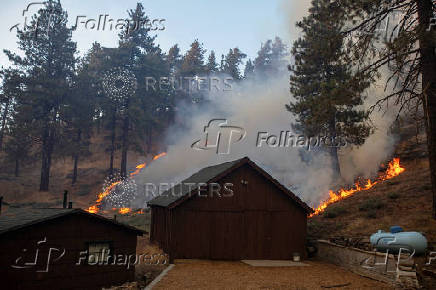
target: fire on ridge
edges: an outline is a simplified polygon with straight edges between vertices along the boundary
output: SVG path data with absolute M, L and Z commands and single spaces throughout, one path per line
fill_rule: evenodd
M 102 202 L 105 197 L 109 195 L 116 186 L 122 182 L 123 181 L 116 181 L 109 186 L 102 192 L 97 195 L 97 199 L 94 204 L 87 209 L 85 210 L 91 213 L 97 213 L 100 211 L 100 207 Z M 137 165 L 135 169 L 135 171 L 131 172 L 129 176 L 133 177 L 140 173 L 142 169 L 144 169 L 147 165 L 146 163 L 142 163 L 138 165 Z M 121 214 L 126 214 L 132 212 L 132 208 L 119 208 L 118 211 Z M 152 158 L 152 162 L 166 155 L 166 152 L 159 153 L 161 154 L 156 155 Z M 138 213 L 142 213 L 142 211 L 138 211 Z M 115 208 L 113 208 L 113 210 L 118 210 Z
M 346 198 L 352 195 L 356 192 L 361 191 L 368 190 L 378 183 L 392 178 L 399 175 L 405 171 L 405 168 L 401 167 L 399 158 L 393 158 L 393 160 L 389 162 L 388 167 L 384 173 L 380 175 L 372 182 L 371 179 L 367 179 L 366 184 L 361 186 L 359 182 L 356 182 L 353 188 L 347 190 L 343 188 L 335 192 L 331 190 L 329 192 L 329 198 L 321 203 L 318 207 L 314 209 L 315 212 L 308 217 L 312 217 L 321 213 L 330 205 Z
M 314 213 L 309 216 L 309 218 L 324 212 L 326 208 L 330 205 L 348 197 L 359 191 L 369 190 L 378 183 L 392 178 L 399 175 L 406 170 L 402 167 L 401 167 L 399 158 L 393 158 L 393 160 L 388 163 L 388 167 L 384 173 L 380 175 L 372 182 L 371 179 L 367 179 L 366 183 L 362 186 L 359 181 L 355 183 L 353 188 L 347 189 L 342 188 L 334 193 L 333 189 L 329 191 L 329 198 L 321 203 L 318 207 L 314 208 Z M 102 192 L 98 194 L 97 199 L 94 204 L 85 210 L 91 213 L 98 213 L 103 199 L 110 194 L 115 187 L 123 181 L 116 181 L 109 186 Z M 146 163 L 142 163 L 137 165 L 134 171 L 130 173 L 130 178 L 140 173 L 147 165 Z M 132 213 L 132 208 L 118 208 L 120 209 L 113 208 L 113 210 L 117 210 L 121 214 Z M 166 152 L 153 156 L 152 161 L 154 161 L 166 155 Z M 136 213 L 142 213 L 141 210 Z

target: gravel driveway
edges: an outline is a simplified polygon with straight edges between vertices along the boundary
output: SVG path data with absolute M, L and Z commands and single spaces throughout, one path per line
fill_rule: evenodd
M 195 260 L 175 260 L 175 267 L 152 289 L 302 289 L 393 289 L 389 285 L 369 279 L 360 276 L 336 266 L 321 262 L 303 261 L 310 266 L 302 267 L 256 267 L 250 266 L 241 262 L 227 262 Z

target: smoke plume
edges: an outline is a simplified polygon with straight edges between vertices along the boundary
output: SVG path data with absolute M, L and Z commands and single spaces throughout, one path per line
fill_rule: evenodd
M 177 183 L 203 168 L 208 166 L 238 159 L 247 156 L 267 171 L 282 184 L 289 188 L 304 201 L 313 207 L 328 196 L 328 192 L 333 184 L 333 173 L 328 155 L 320 150 L 309 150 L 296 146 L 282 147 L 256 146 L 259 132 L 266 132 L 270 135 L 279 136 L 281 131 L 292 131 L 291 125 L 296 119 L 284 108 L 293 99 L 289 92 L 289 75 L 284 73 L 277 77 L 252 80 L 244 80 L 237 84 L 233 83 L 231 91 L 221 92 L 210 92 L 208 102 L 201 106 L 197 104 L 179 104 L 175 125 L 167 131 L 166 144 L 168 143 L 166 156 L 152 163 L 135 179 L 141 188 L 146 183 Z M 350 185 L 357 176 L 368 178 L 376 173 L 380 164 L 388 159 L 392 153 L 396 139 L 389 132 L 390 125 L 394 119 L 394 115 L 390 113 L 375 112 L 371 118 L 376 130 L 361 147 L 348 146 L 340 150 L 340 160 L 344 182 Z M 217 154 L 215 150 L 194 150 L 192 144 L 203 137 L 205 127 L 212 119 L 224 119 L 228 121 L 228 125 L 240 127 L 246 131 L 246 136 L 242 141 L 232 144 L 229 154 Z M 306 14 L 310 1 L 283 1 L 282 10 L 286 12 L 292 40 L 297 34 L 294 23 Z M 367 92 L 368 98 L 363 106 L 368 109 L 385 92 L 376 84 Z M 146 196 L 144 200 L 149 200 L 154 196 Z

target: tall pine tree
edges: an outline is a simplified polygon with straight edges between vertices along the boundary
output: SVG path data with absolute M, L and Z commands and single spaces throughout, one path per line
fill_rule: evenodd
M 296 128 L 308 136 L 314 136 L 322 134 L 326 135 L 333 139 L 344 138 L 348 144 L 361 145 L 369 135 L 371 130 L 367 123 L 368 113 L 358 107 L 363 103 L 362 93 L 369 86 L 369 82 L 363 82 L 356 77 L 351 66 L 348 62 L 343 46 L 343 37 L 341 30 L 344 24 L 341 20 L 330 16 L 330 0 L 312 0 L 312 6 L 309 10 L 309 15 L 296 24 L 302 31 L 302 36 L 295 41 L 292 51 L 295 61 L 295 65 L 291 66 L 290 91 L 296 101 L 287 106 L 287 109 L 297 116 Z M 338 156 L 339 143 L 335 140 L 335 144 L 330 144 L 324 149 L 329 152 L 336 177 L 340 177 L 340 166 Z
M 240 80 L 243 78 L 242 77 L 239 66 L 241 65 L 243 60 L 247 55 L 242 52 L 239 48 L 232 48 L 234 49 L 230 49 L 224 60 L 223 72 L 228 74 L 235 80 Z
M 37 14 L 32 17 L 32 21 L 27 29 L 17 32 L 19 48 L 23 51 L 23 57 L 6 50 L 5 51 L 10 61 L 20 68 L 25 76 L 26 96 L 26 112 L 28 121 L 35 124 L 33 134 L 38 137 L 41 143 L 41 171 L 40 190 L 45 191 L 49 190 L 49 185 L 52 156 L 58 140 L 62 138 L 63 110 L 65 106 L 65 98 L 70 88 L 72 79 L 75 61 L 76 44 L 71 39 L 72 29 L 67 27 L 68 18 L 59 1 L 49 0 L 44 3 L 44 7 L 39 10 Z M 37 28 L 36 34 L 34 28 Z

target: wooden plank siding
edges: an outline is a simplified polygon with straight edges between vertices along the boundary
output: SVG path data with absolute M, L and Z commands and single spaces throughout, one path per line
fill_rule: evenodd
M 185 258 L 227 260 L 254 259 L 291 259 L 294 252 L 298 252 L 304 258 L 305 250 L 307 212 L 272 182 L 248 164 L 244 164 L 220 179 L 218 183 L 223 187 L 225 183 L 232 183 L 234 195 L 230 197 L 220 197 L 215 194 L 208 192 L 213 197 L 204 197 L 196 195 L 173 208 L 167 207 L 152 206 L 152 241 L 157 241 L 172 258 Z M 241 180 L 249 182 L 244 185 Z
M 111 242 L 113 252 L 110 254 L 136 254 L 136 246 L 137 238 L 135 232 L 124 230 L 120 227 L 81 215 L 67 215 L 58 218 L 22 228 L 0 236 L 0 276 L 4 278 L 2 282 L 2 289 L 100 289 L 104 286 L 115 285 L 134 280 L 134 266 L 129 269 L 122 265 L 88 265 L 82 261 L 82 265 L 77 266 L 81 251 L 87 250 L 87 242 Z M 46 237 L 47 243 L 41 243 L 37 267 L 26 269 L 15 269 L 11 267 L 17 258 L 21 256 L 28 258 L 33 256 L 37 247 L 37 242 L 42 240 Z M 61 249 L 65 249 L 65 255 L 56 262 L 52 261 L 48 272 L 36 272 L 46 266 L 49 247 Z M 29 256 L 23 256 L 23 249 L 28 249 Z M 59 253 L 53 252 L 55 259 Z

